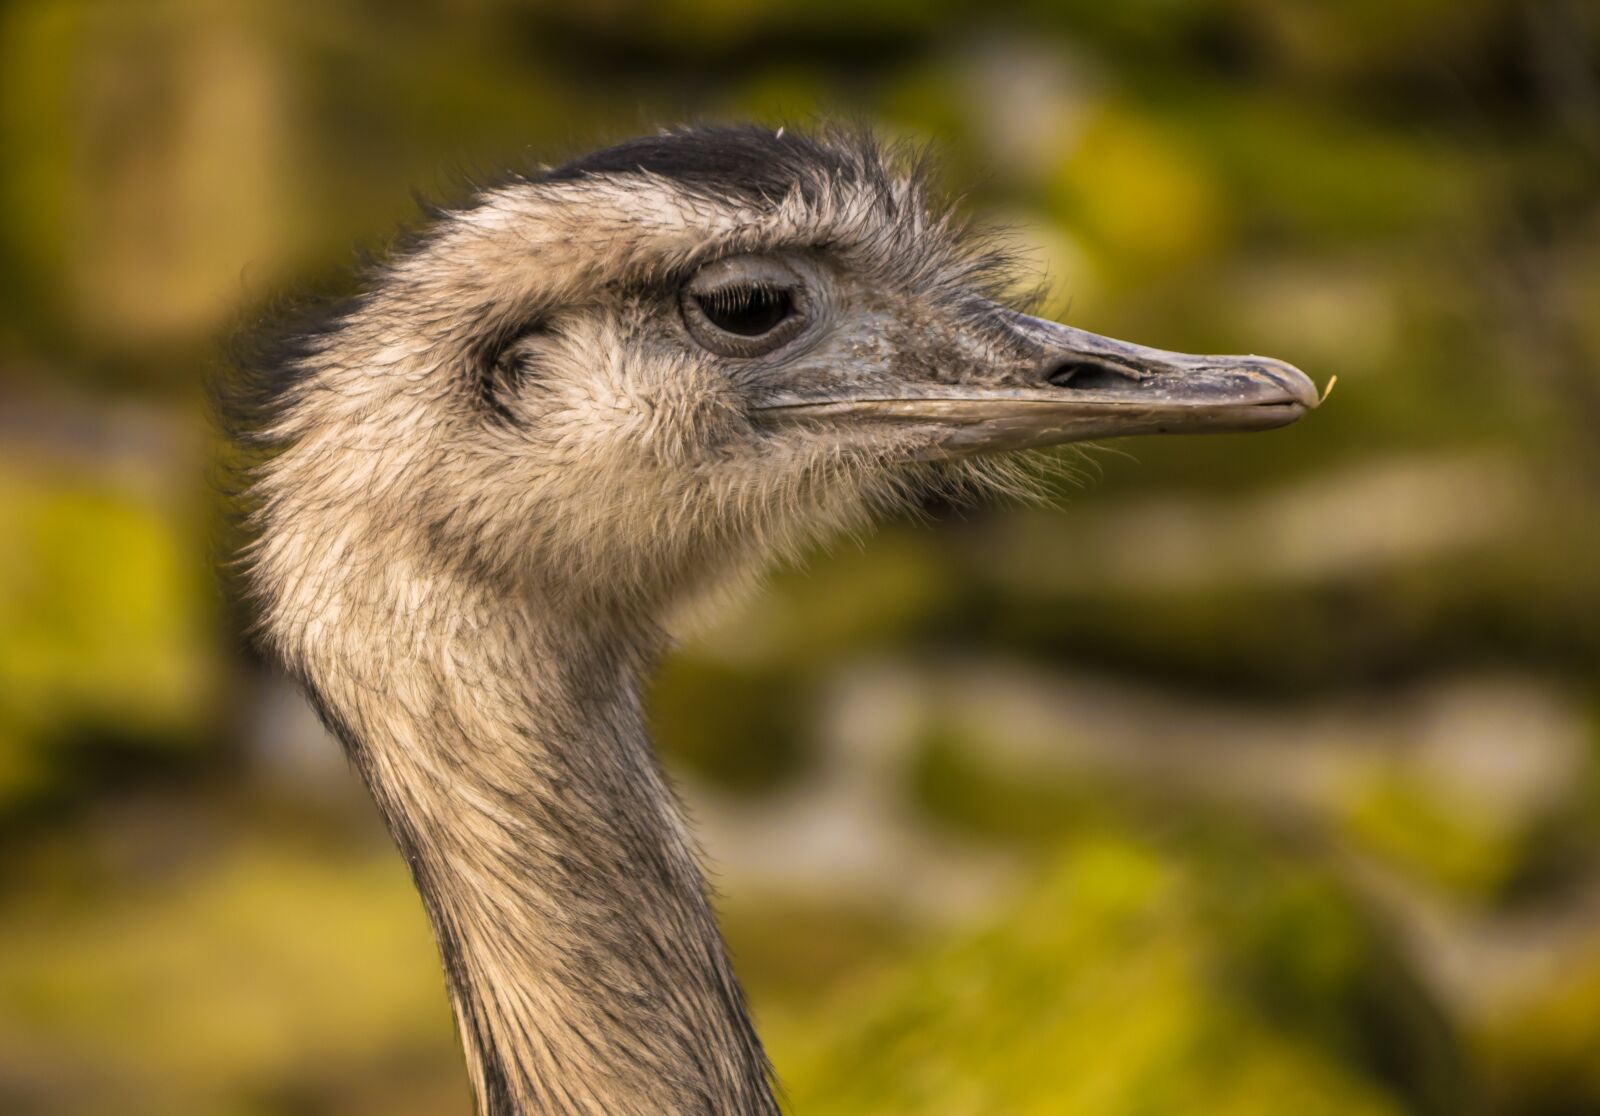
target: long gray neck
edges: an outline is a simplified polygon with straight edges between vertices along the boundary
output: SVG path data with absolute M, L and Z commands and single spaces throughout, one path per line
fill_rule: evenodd
M 412 631 L 456 633 L 439 642 L 384 641 L 393 649 L 352 669 L 348 661 L 306 665 L 308 690 L 359 766 L 409 863 L 433 925 L 480 1110 L 486 1116 L 544 1114 L 777 1114 L 767 1067 L 709 906 L 693 849 L 648 743 L 638 697 L 644 642 L 531 617 L 501 602 L 457 600 L 434 616 L 405 615 Z

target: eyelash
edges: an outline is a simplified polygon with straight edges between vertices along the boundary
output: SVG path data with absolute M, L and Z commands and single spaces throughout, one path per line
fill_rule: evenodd
M 739 282 L 725 285 L 696 293 L 695 297 L 708 309 L 723 312 L 729 312 L 747 309 L 758 301 L 779 299 L 783 294 L 782 289 L 771 285 Z
M 679 292 L 682 318 L 694 340 L 703 348 L 724 357 L 747 358 L 778 351 L 803 331 L 811 313 L 802 278 L 781 262 L 735 260 L 708 265 L 716 271 L 685 281 Z

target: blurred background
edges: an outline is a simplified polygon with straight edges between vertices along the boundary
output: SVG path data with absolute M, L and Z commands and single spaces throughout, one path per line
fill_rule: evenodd
M 946 185 L 982 218 L 1015 227 L 1058 312 L 1080 326 L 1173 349 L 1272 353 L 1339 384 L 1326 408 L 1291 430 L 1247 437 L 1126 441 L 1089 455 L 1041 508 L 945 510 L 825 553 L 691 639 L 667 664 L 651 703 L 661 747 L 702 828 L 734 956 L 798 1113 L 1600 1114 L 1600 13 L 1582 0 L 1157 0 L 1016 4 L 918 0 L 511 3 L 13 0 L 0 13 L 0 1037 L 3 1113 L 463 1114 L 470 1104 L 425 917 L 363 791 L 295 691 L 250 655 L 214 570 L 222 502 L 203 480 L 218 454 L 201 399 L 233 325 L 296 290 L 348 290 L 355 245 L 376 248 L 429 197 L 457 198 L 470 175 L 545 162 L 686 117 L 747 118 L 794 126 L 839 114 L 943 151 Z

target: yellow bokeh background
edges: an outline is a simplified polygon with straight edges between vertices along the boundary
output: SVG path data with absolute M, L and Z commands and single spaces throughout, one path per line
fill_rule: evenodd
M 1050 312 L 1086 328 L 1172 349 L 1272 353 L 1338 385 L 1324 408 L 1291 430 L 1246 437 L 1139 439 L 1061 458 L 1037 507 L 935 508 L 779 572 L 758 598 L 705 620 L 664 666 L 650 708 L 664 757 L 702 832 L 734 958 L 796 1113 L 1569 1115 L 1600 1111 L 1600 18 L 1579 0 L 1132 0 L 1120 3 L 664 2 L 15 0 L 0 12 L 0 1113 L 466 1114 L 471 1104 L 423 912 L 363 790 L 295 690 L 252 651 L 227 572 L 233 537 L 214 478 L 228 455 L 205 420 L 204 385 L 226 367 L 229 336 L 296 301 L 350 290 L 357 255 L 422 219 L 413 197 L 460 199 L 474 180 L 687 119 L 750 119 L 797 128 L 839 116 L 939 152 L 942 188 L 1017 244 Z

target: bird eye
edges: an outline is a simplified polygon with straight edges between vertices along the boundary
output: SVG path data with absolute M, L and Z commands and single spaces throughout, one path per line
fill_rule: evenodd
M 723 331 L 744 337 L 758 337 L 772 330 L 794 313 L 794 297 L 790 290 L 758 285 L 731 285 L 692 295 L 701 311 L 709 322 Z
M 805 327 L 810 305 L 800 275 L 784 262 L 772 257 L 749 256 L 726 259 L 709 264 L 685 284 L 680 297 L 683 320 L 692 338 L 702 347 L 721 356 L 752 358 L 773 352 L 798 336 Z

